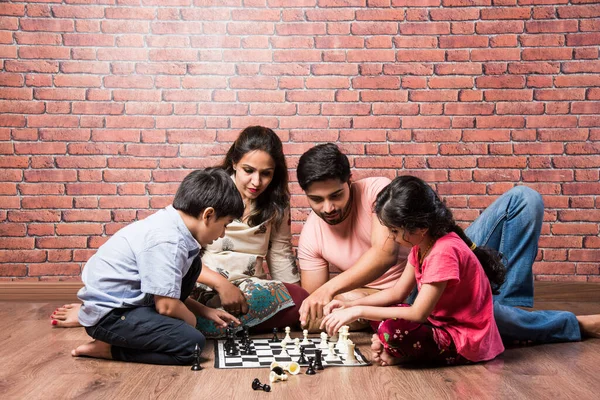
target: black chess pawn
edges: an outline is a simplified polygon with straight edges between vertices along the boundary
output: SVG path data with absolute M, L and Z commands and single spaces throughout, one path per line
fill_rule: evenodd
M 306 364 L 307 362 L 305 355 L 305 346 L 300 346 L 300 356 L 297 362 L 297 363 L 303 365 L 301 364 Z
M 314 366 L 316 370 L 323 370 L 324 368 L 323 364 L 322 363 L 322 350 L 320 349 L 316 349 L 315 352 L 315 361 Z
M 317 373 L 316 372 L 314 366 L 314 361 L 315 361 L 313 357 L 309 357 L 308 362 L 308 367 L 305 373 L 305 374 L 309 375 L 313 375 Z
M 255 378 L 252 383 L 252 388 L 255 390 L 262 390 L 266 392 L 270 392 L 271 388 L 270 385 L 261 383 L 258 378 Z
M 270 342 L 275 343 L 280 341 L 280 340 L 277 335 L 278 331 L 277 327 L 273 328 L 273 335 L 270 341 Z
M 200 348 L 198 344 L 196 344 L 193 353 L 193 364 L 191 368 L 191 370 L 196 371 L 202 370 L 202 368 L 200 365 Z
M 244 346 L 244 354 L 247 355 L 251 355 L 252 353 L 252 345 L 250 341 L 247 341 Z

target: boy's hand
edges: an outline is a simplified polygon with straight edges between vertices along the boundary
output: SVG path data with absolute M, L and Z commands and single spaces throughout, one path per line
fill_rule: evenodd
M 215 322 L 216 325 L 221 327 L 226 328 L 229 322 L 233 322 L 237 325 L 240 325 L 241 323 L 237 318 L 227 312 L 223 310 L 215 309 L 207 307 L 204 311 L 204 317 Z
M 219 294 L 222 306 L 225 310 L 229 312 L 237 315 L 242 314 L 246 314 L 249 308 L 245 296 L 239 288 L 227 281 L 221 286 L 215 288 Z

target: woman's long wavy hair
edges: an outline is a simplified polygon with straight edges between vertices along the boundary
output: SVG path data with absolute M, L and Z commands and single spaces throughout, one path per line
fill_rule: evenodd
M 440 199 L 435 191 L 424 181 L 416 177 L 407 175 L 396 178 L 379 193 L 373 206 L 374 210 L 382 224 L 388 227 L 401 228 L 411 233 L 418 229 L 428 229 L 428 233 L 433 239 L 437 239 L 451 232 L 456 233 L 470 248 L 473 243 L 470 239 L 456 223 L 450 210 Z M 493 294 L 497 294 L 505 279 L 506 269 L 502 262 L 502 254 L 491 248 L 477 246 L 473 251 L 480 262 L 490 282 Z
M 245 154 L 252 151 L 260 150 L 265 152 L 271 156 L 275 164 L 273 179 L 255 201 L 255 207 L 248 219 L 248 225 L 256 226 L 272 218 L 275 225 L 279 225 L 282 221 L 285 210 L 290 205 L 290 195 L 288 185 L 288 172 L 283 149 L 282 142 L 272 129 L 260 126 L 249 126 L 243 130 L 228 151 L 221 166 L 231 175 L 235 173 L 233 165 L 238 163 Z

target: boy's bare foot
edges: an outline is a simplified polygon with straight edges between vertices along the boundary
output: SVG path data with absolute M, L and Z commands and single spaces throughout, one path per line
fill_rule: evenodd
M 371 344 L 372 356 L 373 362 L 380 364 L 382 366 L 395 365 L 400 363 L 400 359 L 392 356 L 385 351 L 383 345 L 380 340 L 377 334 L 372 335 L 372 346 Z
M 596 314 L 594 315 L 576 316 L 577 320 L 578 320 L 582 336 L 597 338 L 600 338 L 600 314 Z
M 83 356 L 88 357 L 108 359 L 112 359 L 111 345 L 105 342 L 94 340 L 86 344 L 81 345 L 74 349 L 71 353 L 73 357 L 79 357 Z
M 79 323 L 78 316 L 79 310 L 82 304 L 76 303 L 64 305 L 55 310 L 51 317 L 51 324 L 55 327 L 64 328 L 68 328 L 79 327 L 82 325 Z

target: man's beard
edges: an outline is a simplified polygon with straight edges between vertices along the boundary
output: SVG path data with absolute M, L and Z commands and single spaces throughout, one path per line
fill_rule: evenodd
M 345 209 L 337 211 L 337 217 L 333 219 L 326 219 L 327 214 L 323 213 L 319 213 L 319 215 L 327 224 L 331 225 L 335 225 L 339 224 L 345 220 L 349 214 L 351 209 L 352 203 L 352 193 L 350 193 L 350 196 L 347 204 L 345 208 Z

